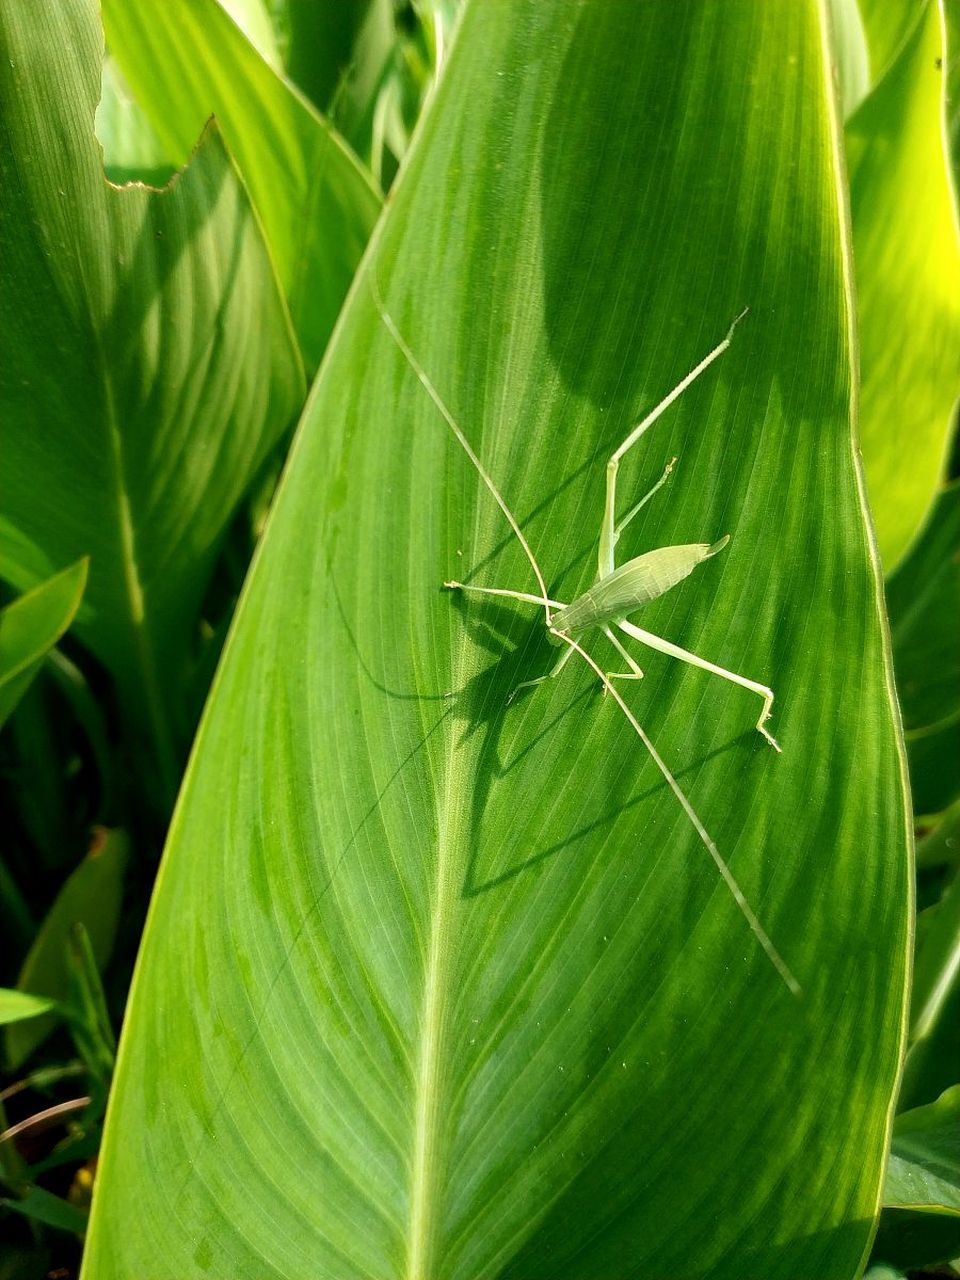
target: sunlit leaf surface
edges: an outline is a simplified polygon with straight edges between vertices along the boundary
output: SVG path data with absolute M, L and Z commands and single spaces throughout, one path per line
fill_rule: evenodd
M 887 572 L 893 569 L 918 534 L 943 477 L 953 408 L 960 393 L 960 247 L 957 210 L 951 185 L 944 106 L 944 46 L 940 11 L 935 0 L 927 0 L 885 74 L 845 127 L 851 194 L 861 352 L 862 391 L 860 425 L 865 470 L 881 555 Z
M 53 1005 L 52 1000 L 27 994 L 14 989 L 2 988 L 0 992 L 0 1024 L 5 1025 L 37 1017 L 49 1011 Z

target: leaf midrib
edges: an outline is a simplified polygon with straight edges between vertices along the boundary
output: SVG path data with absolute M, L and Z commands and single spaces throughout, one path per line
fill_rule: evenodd
M 436 1231 L 436 1206 L 438 1202 L 439 1174 L 445 1163 L 441 1143 L 442 1058 L 447 1028 L 450 979 L 453 951 L 451 927 L 459 899 L 455 874 L 455 854 L 458 847 L 463 806 L 457 802 L 459 773 L 453 756 L 446 769 L 446 783 L 438 828 L 436 887 L 426 965 L 419 1065 L 415 1085 L 414 1157 L 412 1173 L 408 1280 L 430 1280 Z

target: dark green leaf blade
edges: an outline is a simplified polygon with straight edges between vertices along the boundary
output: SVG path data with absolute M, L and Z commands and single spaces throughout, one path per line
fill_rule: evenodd
M 960 646 L 957 642 L 957 618 L 960 613 L 960 482 L 954 482 L 940 491 L 926 526 L 912 548 L 887 582 L 886 591 L 892 634 L 897 688 L 903 716 L 916 815 L 927 818 L 945 811 L 960 794 Z
M 352 295 L 319 378 L 228 643 L 168 847 L 121 1046 L 86 1263 L 88 1277 L 198 1275 L 463 1280 L 577 1280 L 661 1276 L 838 1280 L 860 1274 L 878 1206 L 903 1034 L 911 888 L 904 783 L 879 589 L 852 439 L 848 321 L 836 142 L 818 15 L 810 6 L 651 6 L 640 24 L 628 5 L 537 3 L 468 6 L 451 59 L 382 224 L 375 253 L 386 303 L 519 518 L 559 599 L 569 601 L 593 579 L 605 460 L 636 421 L 720 339 L 744 304 L 752 310 L 724 360 L 685 395 L 623 472 L 625 505 L 679 455 L 677 474 L 624 535 L 620 554 L 732 534 L 731 547 L 642 614 L 645 627 L 776 687 L 779 757 L 752 730 L 758 707 L 744 691 L 650 654 L 646 680 L 628 694 L 804 988 L 799 1002 L 783 986 L 633 731 L 582 665 L 506 706 L 516 684 L 544 673 L 552 657 L 535 609 L 444 594 L 445 578 L 532 590 L 532 573 L 488 493 L 377 315 L 369 267 Z
M 939 494 L 926 526 L 906 559 L 887 582 L 886 593 L 890 617 L 898 692 L 906 731 L 928 728 L 960 713 L 960 647 L 957 643 L 957 619 L 960 615 L 960 479 L 945 487 Z
M 960 1221 L 954 1216 L 891 1208 L 883 1211 L 872 1257 L 914 1273 L 917 1269 L 945 1262 L 960 1255 Z
M 955 874 L 940 900 L 921 914 L 917 922 L 916 945 L 911 1012 L 910 1047 L 906 1059 L 899 1103 L 901 1108 L 917 1108 L 920 1103 L 930 1103 L 957 1078 L 957 1061 L 960 1056 L 960 876 Z
M 78 921 L 85 926 L 91 938 L 92 952 L 101 970 L 110 958 L 120 914 L 123 879 L 128 856 L 128 841 L 125 831 L 97 829 L 89 852 L 63 884 L 24 961 L 18 980 L 19 990 L 65 1002 L 70 989 L 70 944 L 73 927 Z M 5 1055 L 12 1069 L 21 1066 L 53 1028 L 56 1019 L 52 1016 L 9 1028 L 5 1038 Z
M 885 1181 L 884 1206 L 960 1215 L 960 1084 L 943 1093 L 934 1103 L 905 1112 L 897 1117 L 894 1126 L 890 1160 Z
M 67 1201 L 39 1187 L 31 1187 L 22 1198 L 16 1199 L 4 1197 L 0 1198 L 0 1205 L 34 1221 L 63 1231 L 81 1235 L 85 1229 L 87 1222 L 87 1215 L 81 1210 Z

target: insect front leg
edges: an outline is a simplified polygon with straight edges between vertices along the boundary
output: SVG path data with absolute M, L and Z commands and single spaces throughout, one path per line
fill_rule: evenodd
M 447 590 L 458 590 L 478 594 L 491 595 L 513 599 L 536 604 L 559 610 L 567 607 L 561 602 L 555 601 L 546 597 L 510 589 L 493 588 L 464 584 L 457 581 L 444 581 L 442 585 Z
M 574 651 L 574 648 L 566 647 L 550 671 L 544 675 L 521 683 L 512 691 L 507 700 L 508 706 L 520 691 L 525 688 L 537 686 L 559 675 Z M 550 628 L 552 636 L 558 634 Z
M 613 572 L 615 565 L 615 547 L 620 529 L 635 514 L 639 506 L 632 511 L 618 529 L 616 518 L 616 481 L 620 461 L 638 442 L 642 436 L 690 385 L 729 347 L 735 327 L 747 312 L 743 311 L 735 318 L 723 340 L 696 365 L 641 422 L 635 426 L 611 456 L 607 464 L 605 509 L 600 533 L 598 559 L 598 572 L 601 579 Z

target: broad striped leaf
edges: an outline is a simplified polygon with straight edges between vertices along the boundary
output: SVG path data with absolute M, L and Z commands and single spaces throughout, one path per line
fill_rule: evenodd
M 317 380 L 218 674 L 171 834 L 125 1025 L 86 1259 L 86 1278 L 201 1276 L 408 1280 L 596 1280 L 600 1277 L 845 1278 L 859 1274 L 875 1221 L 903 1037 L 911 881 L 903 777 L 879 587 L 851 428 L 850 322 L 835 114 L 818 7 L 762 3 L 632 6 L 485 2 L 468 4 L 452 54 Z M 519 519 L 557 600 L 570 601 L 593 580 L 605 460 L 629 430 L 751 306 L 734 344 L 623 465 L 623 502 L 645 491 L 675 454 L 677 473 L 622 536 L 620 554 L 732 534 L 729 548 L 643 612 L 644 627 L 774 686 L 780 757 L 753 731 L 757 699 L 706 673 L 645 653 L 646 679 L 624 694 L 674 770 L 804 989 L 797 1000 L 775 972 L 634 731 L 583 663 L 507 704 L 511 690 L 546 671 L 553 655 L 535 607 L 443 592 L 445 578 L 533 591 L 533 573 L 496 504 L 377 312 L 375 274 L 392 317 Z

